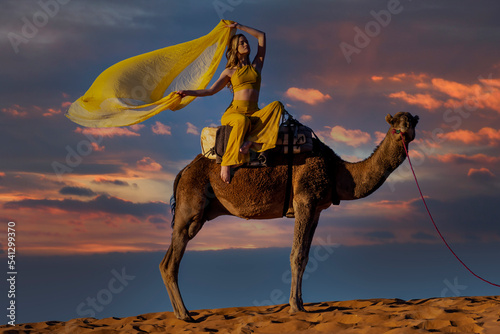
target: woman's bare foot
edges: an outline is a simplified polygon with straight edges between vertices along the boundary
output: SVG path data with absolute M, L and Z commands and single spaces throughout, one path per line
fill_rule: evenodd
M 231 179 L 231 167 L 229 166 L 221 166 L 221 178 L 225 183 L 229 184 Z
M 244 142 L 242 146 L 241 145 L 239 152 L 240 150 L 240 153 L 244 154 L 248 154 L 249 150 L 253 143 L 254 142 L 249 141 L 245 141 L 247 142 Z

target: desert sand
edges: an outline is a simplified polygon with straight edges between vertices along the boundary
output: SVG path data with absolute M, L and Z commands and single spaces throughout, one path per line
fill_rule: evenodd
M 66 322 L 54 321 L 21 324 L 14 326 L 0 326 L 0 333 L 93 333 L 97 334 L 120 333 L 277 333 L 359 333 L 363 334 L 430 333 L 475 333 L 496 334 L 500 333 L 500 296 L 489 296 L 485 297 L 470 297 L 436 298 L 404 301 L 400 299 L 377 299 L 312 303 L 306 304 L 307 313 L 288 314 L 288 305 L 252 307 L 241 307 L 207 310 L 199 310 L 190 312 L 197 323 L 187 323 L 176 319 L 172 312 L 161 312 L 123 318 L 114 317 L 101 319 L 89 318 L 74 319 Z

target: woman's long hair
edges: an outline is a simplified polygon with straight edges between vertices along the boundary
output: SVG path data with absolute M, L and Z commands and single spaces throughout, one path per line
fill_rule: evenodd
M 238 68 L 239 66 L 238 50 L 239 40 L 240 37 L 245 36 L 242 34 L 235 34 L 231 39 L 229 43 L 228 48 L 226 52 L 226 56 L 227 60 L 226 68 Z M 230 81 L 227 85 L 227 86 L 232 92 L 232 85 Z M 249 58 L 249 54 L 247 54 L 247 62 L 250 63 Z

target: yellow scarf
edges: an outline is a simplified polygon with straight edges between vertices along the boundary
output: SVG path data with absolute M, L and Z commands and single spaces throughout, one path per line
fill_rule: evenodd
M 100 74 L 86 93 L 71 105 L 66 115 L 72 121 L 86 127 L 115 127 L 132 125 L 143 121 L 166 109 L 179 110 L 193 101 L 195 97 L 189 96 L 182 99 L 175 91 L 190 89 L 205 89 L 215 73 L 229 41 L 237 29 L 225 27 L 233 21 L 222 20 L 209 34 L 194 40 L 136 56 L 122 61 L 110 67 Z

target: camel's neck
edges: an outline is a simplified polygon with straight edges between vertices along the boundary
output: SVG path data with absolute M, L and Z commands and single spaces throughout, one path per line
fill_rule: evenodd
M 341 161 L 337 175 L 337 193 L 340 200 L 350 200 L 362 198 L 368 196 L 380 187 L 388 177 L 406 158 L 406 154 L 402 143 L 389 133 L 387 133 L 386 137 L 369 158 L 356 163 Z

